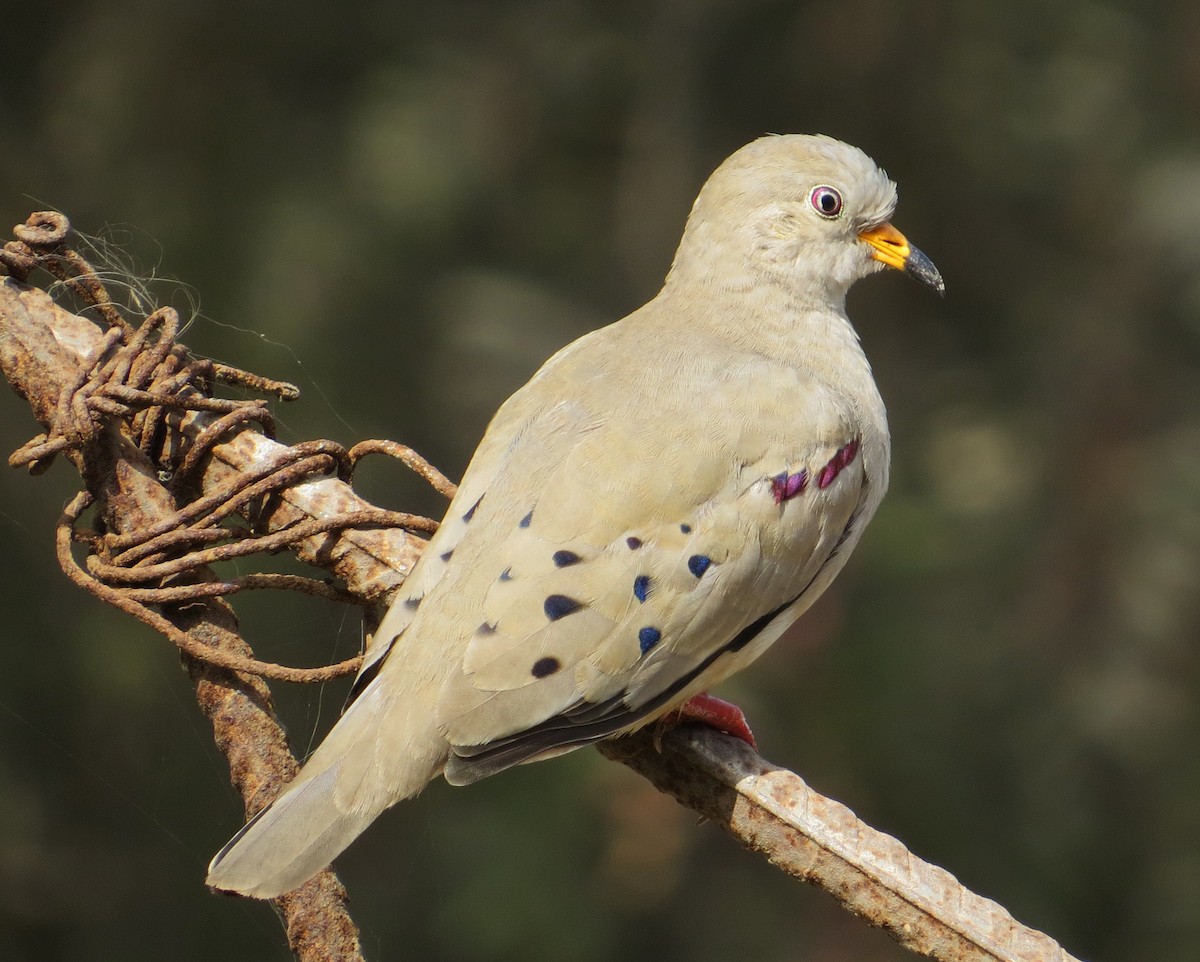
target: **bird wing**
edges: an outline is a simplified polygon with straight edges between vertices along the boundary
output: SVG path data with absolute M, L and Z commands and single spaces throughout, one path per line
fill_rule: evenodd
M 855 412 L 836 391 L 810 376 L 759 356 L 643 344 L 642 367 L 615 384 L 606 352 L 639 353 L 612 327 L 571 346 L 499 411 L 442 526 L 383 627 L 391 649 L 436 645 L 453 666 L 437 683 L 436 720 L 452 749 L 445 776 L 454 783 L 472 781 L 517 763 L 554 754 L 648 722 L 693 692 L 718 682 L 767 647 L 753 642 L 767 631 L 773 641 L 833 575 L 821 578 L 860 510 L 866 486 Z M 699 400 L 707 413 L 703 432 L 694 431 Z

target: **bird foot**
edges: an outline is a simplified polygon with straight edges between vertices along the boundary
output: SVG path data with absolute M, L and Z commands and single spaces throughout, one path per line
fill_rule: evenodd
M 664 715 L 657 723 L 654 740 L 657 747 L 663 734 L 682 723 L 690 721 L 696 721 L 742 740 L 757 751 L 755 738 L 741 709 L 732 703 L 703 692 L 689 699 L 678 708 Z

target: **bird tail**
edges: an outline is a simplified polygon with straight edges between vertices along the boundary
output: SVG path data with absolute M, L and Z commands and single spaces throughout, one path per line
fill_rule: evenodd
M 446 752 L 445 740 L 430 726 L 431 713 L 405 698 L 403 705 L 388 699 L 379 685 L 370 685 L 353 703 L 284 791 L 246 824 L 211 860 L 207 882 L 210 887 L 266 899 L 291 891 L 325 868 L 381 813 L 397 801 L 416 795 L 442 768 Z

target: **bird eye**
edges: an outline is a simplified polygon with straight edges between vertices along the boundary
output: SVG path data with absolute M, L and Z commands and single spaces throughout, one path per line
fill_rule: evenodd
M 843 206 L 843 200 L 839 191 L 832 187 L 821 185 L 813 188 L 810 194 L 810 202 L 815 211 L 822 216 L 831 219 L 835 218 L 841 213 Z

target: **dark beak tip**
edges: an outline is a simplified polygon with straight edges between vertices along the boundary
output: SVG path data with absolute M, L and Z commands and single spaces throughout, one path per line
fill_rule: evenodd
M 940 297 L 945 297 L 945 284 L 941 274 L 933 263 L 922 251 L 912 247 L 905 263 L 905 273 L 924 285 L 929 287 L 936 291 Z

